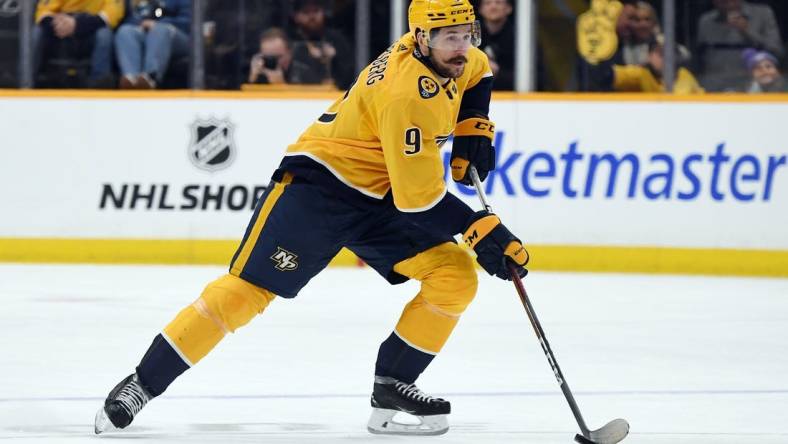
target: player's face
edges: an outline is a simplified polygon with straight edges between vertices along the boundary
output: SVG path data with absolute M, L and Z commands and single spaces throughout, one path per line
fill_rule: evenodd
M 469 49 L 474 43 L 473 25 L 459 25 L 457 26 L 442 28 L 434 32 L 430 39 L 430 59 L 437 72 L 441 77 L 450 78 L 458 78 L 463 74 L 467 60 L 467 53 Z

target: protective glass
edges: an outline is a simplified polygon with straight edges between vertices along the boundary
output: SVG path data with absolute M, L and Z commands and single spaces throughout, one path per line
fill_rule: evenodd
M 478 47 L 481 43 L 481 29 L 479 21 L 475 21 L 474 23 L 438 28 L 431 30 L 428 44 L 430 48 L 454 51 L 465 50 L 471 47 Z

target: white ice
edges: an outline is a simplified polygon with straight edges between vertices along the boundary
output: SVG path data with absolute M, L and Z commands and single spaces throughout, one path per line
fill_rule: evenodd
M 163 396 L 152 401 L 129 428 L 115 435 L 93 436 L 93 417 L 111 387 L 132 371 L 156 334 L 178 311 L 197 296 L 206 282 L 224 272 L 222 267 L 0 265 L 0 440 L 28 443 L 90 443 L 105 442 L 166 443 L 464 443 L 571 443 L 577 428 L 511 284 L 480 274 L 480 291 L 444 349 L 418 382 L 424 391 L 452 401 L 451 430 L 441 437 L 418 438 L 375 436 L 365 431 L 377 345 L 390 333 L 404 304 L 416 293 L 415 283 L 391 287 L 369 269 L 329 269 L 317 277 L 294 301 L 276 300 L 262 316 L 223 341 L 210 355 L 176 381 Z M 589 426 L 594 429 L 617 417 L 627 418 L 633 430 L 624 443 L 788 443 L 788 279 L 692 277 L 534 272 L 524 281 L 556 356 Z

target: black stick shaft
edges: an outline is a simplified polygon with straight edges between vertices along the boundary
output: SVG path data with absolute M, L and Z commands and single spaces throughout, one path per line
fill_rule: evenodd
M 544 352 L 565 397 L 580 428 L 583 436 L 589 436 L 589 430 L 584 420 L 572 393 L 553 353 L 540 322 L 539 321 L 531 303 L 521 279 L 518 274 L 514 264 L 509 263 L 508 267 L 518 294 Z
M 580 428 L 583 435 L 589 437 L 589 430 L 581 414 L 573 395 L 552 351 L 543 329 L 538 319 L 522 282 L 513 263 L 509 262 L 508 267 L 519 296 L 539 341 L 564 395 Z M 486 197 L 481 185 L 481 181 L 475 167 L 472 164 L 469 169 L 471 179 L 474 185 L 481 203 L 486 210 L 492 212 L 492 208 L 487 201 Z

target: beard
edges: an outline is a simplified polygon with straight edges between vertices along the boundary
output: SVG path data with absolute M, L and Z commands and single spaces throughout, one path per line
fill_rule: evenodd
M 442 77 L 455 79 L 460 77 L 464 73 L 465 65 L 467 62 L 467 58 L 463 56 L 458 56 L 450 59 L 445 63 L 438 61 L 431 54 L 430 58 L 433 66 L 437 74 Z M 465 64 L 459 67 L 453 64 L 457 62 L 462 62 Z

